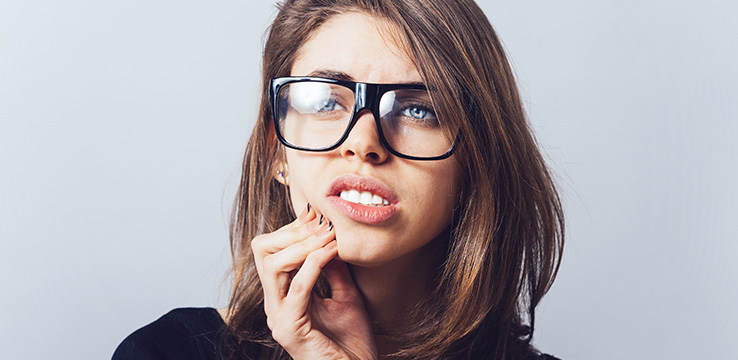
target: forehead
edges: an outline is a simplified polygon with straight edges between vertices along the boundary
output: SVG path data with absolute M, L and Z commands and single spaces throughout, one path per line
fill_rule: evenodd
M 291 72 L 291 76 L 305 76 L 321 71 L 346 73 L 355 81 L 378 83 L 423 82 L 421 77 L 409 54 L 409 50 L 401 41 L 395 26 L 387 21 L 357 12 L 352 12 L 333 16 L 315 30 L 311 37 L 300 48 Z

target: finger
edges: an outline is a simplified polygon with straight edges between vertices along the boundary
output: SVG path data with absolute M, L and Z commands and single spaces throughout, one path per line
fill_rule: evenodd
M 286 293 L 286 287 L 291 278 L 288 273 L 287 277 L 284 274 L 265 271 L 263 264 L 265 258 L 271 254 L 278 252 L 292 245 L 306 240 L 321 228 L 320 220 L 316 218 L 316 211 L 308 204 L 296 221 L 294 223 L 308 222 L 297 227 L 289 225 L 282 228 L 272 233 L 260 235 L 253 239 L 251 243 L 252 254 L 254 257 L 257 273 L 260 279 L 264 296 L 264 307 L 267 314 L 271 313 L 271 309 L 277 308 L 281 303 L 282 296 L 278 295 Z
M 286 319 L 300 319 L 306 312 L 313 288 L 324 266 L 337 255 L 337 247 L 335 241 L 331 241 L 329 244 L 309 254 L 304 263 L 291 282 L 287 295 L 284 300 L 282 308 L 282 312 Z
M 318 249 L 323 247 L 336 237 L 335 236 L 332 228 L 332 224 L 324 222 L 320 227 L 318 232 L 301 241 L 295 243 L 276 253 L 267 255 L 262 261 L 262 268 L 265 273 L 272 273 L 283 272 L 287 273 L 299 267 L 310 253 Z
M 333 259 L 323 267 L 323 272 L 328 283 L 331 289 L 331 297 L 338 301 L 342 301 L 355 300 L 358 296 L 360 299 L 360 294 L 345 262 L 337 259 Z
M 318 219 L 320 223 L 325 219 L 319 210 L 308 203 L 299 216 L 293 221 L 284 227 L 290 227 L 294 228 L 306 224 L 315 219 Z
M 315 218 L 316 214 L 316 209 L 314 209 L 310 203 L 307 203 L 306 207 L 304 208 L 294 221 L 288 224 L 292 226 L 297 226 L 305 224 Z
M 294 278 L 292 273 L 305 262 L 309 254 L 323 247 L 335 238 L 335 234 L 332 228 L 332 224 L 324 222 L 321 226 L 321 231 L 315 234 L 304 241 L 294 244 L 279 252 L 266 256 L 262 262 L 261 269 L 257 268 L 263 288 L 265 301 L 265 307 L 269 306 L 270 309 L 279 307 L 287 293 L 289 287 Z
M 308 237 L 318 231 L 322 225 L 329 221 L 319 211 L 308 203 L 305 209 L 297 219 L 291 223 L 271 233 L 258 236 L 251 243 L 252 250 L 256 256 L 263 256 L 280 251 L 289 246 Z M 272 239 L 271 235 L 277 236 Z M 267 237 L 269 239 L 261 239 Z
M 315 212 L 312 208 L 306 216 L 312 219 L 306 223 L 298 226 L 287 225 L 272 233 L 259 235 L 251 241 L 251 248 L 257 264 L 257 268 L 260 267 L 261 260 L 267 255 L 276 253 L 294 244 L 304 240 L 318 231 L 322 226 L 325 221 L 316 216 Z

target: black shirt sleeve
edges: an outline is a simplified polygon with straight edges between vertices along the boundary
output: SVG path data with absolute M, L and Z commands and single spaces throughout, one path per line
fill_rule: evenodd
M 218 341 L 226 325 L 216 310 L 211 308 L 180 308 L 171 311 L 152 323 L 139 329 L 127 337 L 118 347 L 114 353 L 112 359 L 118 360 L 218 360 Z
M 562 360 L 551 355 L 546 354 L 542 354 L 542 360 Z

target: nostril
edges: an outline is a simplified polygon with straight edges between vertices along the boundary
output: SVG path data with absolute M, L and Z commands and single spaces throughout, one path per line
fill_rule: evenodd
M 382 161 L 382 155 L 379 153 L 374 151 L 370 151 L 358 153 L 351 149 L 346 149 L 343 153 L 344 156 L 349 157 L 359 156 L 361 158 L 365 161 L 374 163 L 378 163 Z
M 376 152 L 370 152 L 366 154 L 366 158 L 374 162 L 379 161 L 380 157 Z

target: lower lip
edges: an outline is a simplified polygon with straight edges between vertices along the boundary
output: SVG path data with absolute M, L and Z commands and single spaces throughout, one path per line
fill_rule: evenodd
M 368 206 L 347 201 L 335 195 L 329 197 L 329 201 L 342 213 L 349 218 L 355 221 L 368 224 L 377 224 L 388 220 L 394 216 L 399 210 L 397 204 L 392 204 L 384 206 Z

